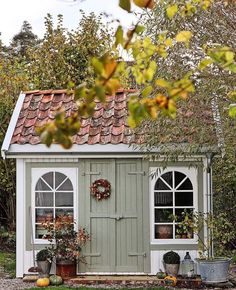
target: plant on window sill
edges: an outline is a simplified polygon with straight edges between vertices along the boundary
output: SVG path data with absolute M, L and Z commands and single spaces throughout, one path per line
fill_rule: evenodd
M 217 247 L 217 253 L 221 256 L 225 256 L 225 248 L 226 244 L 236 237 L 234 237 L 233 225 L 227 220 L 226 214 L 222 213 L 216 217 L 211 213 L 195 212 L 190 214 L 186 210 L 182 214 L 183 217 L 181 221 L 178 222 L 178 230 L 181 235 L 186 235 L 186 236 L 195 234 L 198 239 L 198 250 L 200 259 L 211 260 L 215 259 L 212 249 L 213 242 Z M 209 234 L 204 239 L 202 236 L 204 228 L 205 226 Z M 177 220 L 177 217 L 174 218 Z

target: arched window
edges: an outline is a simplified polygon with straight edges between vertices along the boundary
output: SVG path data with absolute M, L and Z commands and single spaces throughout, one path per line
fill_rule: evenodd
M 194 190 L 192 182 L 188 176 L 185 173 L 175 170 L 171 171 L 168 171 L 158 176 L 155 182 L 152 190 L 153 198 L 153 211 L 154 239 L 157 240 L 174 239 L 172 240 L 189 239 L 193 239 L 193 235 L 191 229 L 183 230 L 183 227 L 179 227 L 178 224 L 183 219 L 186 212 L 191 215 L 194 209 Z
M 61 172 L 53 171 L 49 171 L 41 176 L 37 181 L 34 189 L 35 193 L 34 207 L 35 209 L 35 239 L 41 239 L 45 233 L 45 229 L 44 231 L 41 223 L 47 221 L 52 222 L 54 218 L 58 217 L 59 215 L 66 214 L 70 215 L 74 218 L 74 189 L 71 181 L 68 176 Z

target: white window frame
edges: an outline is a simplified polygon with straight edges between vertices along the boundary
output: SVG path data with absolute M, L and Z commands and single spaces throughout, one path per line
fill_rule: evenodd
M 69 167 L 62 168 L 52 167 L 49 167 L 45 168 L 32 168 L 31 171 L 32 182 L 31 183 L 31 197 L 32 219 L 33 231 L 34 243 L 37 244 L 50 244 L 49 240 L 39 239 L 35 238 L 35 226 L 36 222 L 35 209 L 35 188 L 38 181 L 44 174 L 51 172 L 58 172 L 63 174 L 67 176 L 70 180 L 72 184 L 74 193 L 73 196 L 73 205 L 74 219 L 76 223 L 75 227 L 77 228 L 78 227 L 77 223 L 78 211 L 77 213 L 78 205 L 78 195 L 77 190 L 78 192 L 77 185 L 78 175 L 77 168 L 67 168 Z M 52 207 L 55 209 L 55 206 Z
M 150 179 L 150 226 L 151 244 L 157 244 L 161 245 L 165 244 L 197 244 L 197 237 L 194 233 L 193 239 L 155 239 L 154 232 L 155 225 L 154 206 L 154 190 L 155 184 L 158 178 L 162 175 L 168 172 L 178 171 L 179 172 L 184 174 L 189 178 L 192 183 L 193 187 L 193 211 L 196 212 L 198 211 L 198 186 L 197 182 L 198 178 L 198 171 L 196 167 L 190 167 L 180 166 L 176 167 L 172 166 L 173 167 L 168 167 L 164 169 L 163 168 L 155 167 L 150 167 L 149 173 Z M 154 173 L 154 177 L 152 179 L 152 177 Z

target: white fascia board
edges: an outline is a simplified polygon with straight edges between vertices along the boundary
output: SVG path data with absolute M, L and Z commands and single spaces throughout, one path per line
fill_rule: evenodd
M 160 154 L 160 158 L 165 155 L 165 152 L 162 152 L 160 148 L 157 148 L 150 151 L 145 151 L 141 150 L 136 146 L 124 144 L 107 144 L 103 145 L 101 144 L 87 145 L 89 144 L 78 145 L 74 144 L 70 149 L 65 150 L 61 145 L 57 144 L 52 144 L 49 148 L 44 144 L 39 144 L 35 145 L 27 144 L 22 145 L 18 144 L 12 144 L 7 152 L 7 157 L 14 158 L 20 158 L 18 157 L 27 158 L 30 156 L 34 158 L 42 158 L 42 156 L 59 157 L 57 156 L 70 157 L 79 157 L 100 156 L 102 155 L 107 157 L 110 155 L 120 155 L 138 156 L 143 156 L 149 153 L 156 153 Z M 197 156 L 201 157 L 205 155 L 206 152 L 209 152 L 209 147 L 208 150 L 202 150 L 202 152 L 198 152 L 190 154 L 196 158 Z M 182 155 L 180 153 L 179 157 Z
M 104 145 L 98 144 L 90 145 L 86 144 L 82 145 L 78 145 L 74 144 L 70 149 L 64 149 L 61 145 L 55 144 L 53 144 L 49 147 L 43 144 L 39 144 L 35 145 L 27 144 L 22 145 L 18 144 L 12 144 L 8 152 L 8 155 L 23 154 L 27 155 L 28 154 L 32 155 L 33 154 L 48 154 L 52 155 L 59 154 L 69 155 L 80 154 L 78 155 L 89 153 L 93 154 L 94 153 L 133 153 L 140 153 L 140 151 L 135 149 L 131 146 L 124 144 L 108 144 Z
M 14 132 L 17 121 L 19 117 L 20 112 L 25 98 L 25 95 L 26 94 L 22 93 L 20 94 L 15 107 L 9 124 L 1 149 L 1 156 L 2 156 L 4 160 L 9 149 L 12 136 Z

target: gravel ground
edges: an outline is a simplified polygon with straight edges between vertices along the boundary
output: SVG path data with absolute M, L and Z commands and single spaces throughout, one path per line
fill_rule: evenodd
M 17 278 L 15 279 L 0 279 L 0 290 L 18 290 L 30 288 L 36 285 L 34 284 L 36 283 L 23 282 L 22 279 L 17 279 Z

